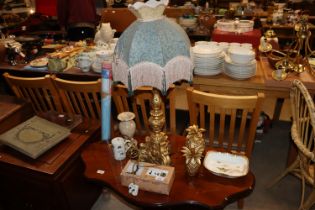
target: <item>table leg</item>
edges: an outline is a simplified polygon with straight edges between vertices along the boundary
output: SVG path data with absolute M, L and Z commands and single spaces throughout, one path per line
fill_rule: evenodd
M 273 121 L 278 120 L 279 120 L 280 116 L 284 101 L 284 98 L 278 98 L 276 103 L 272 119 Z

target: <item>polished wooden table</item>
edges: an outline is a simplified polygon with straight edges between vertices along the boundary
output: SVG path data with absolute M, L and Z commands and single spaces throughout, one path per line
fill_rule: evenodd
M 86 167 L 85 172 L 85 176 L 89 179 L 101 184 L 107 186 L 127 201 L 142 208 L 150 209 L 162 207 L 167 208 L 175 207 L 196 209 L 197 208 L 222 209 L 227 205 L 240 199 L 244 198 L 250 194 L 253 190 L 255 182 L 255 177 L 251 171 L 246 176 L 238 178 L 226 178 L 215 175 L 211 173 L 202 166 L 196 177 L 189 177 L 185 172 L 185 160 L 180 151 L 185 141 L 185 137 L 179 136 L 169 136 L 172 148 L 172 152 L 171 156 L 172 164 L 175 168 L 175 179 L 169 195 L 164 195 L 140 190 L 138 196 L 133 196 L 128 193 L 128 187 L 122 186 L 120 180 L 120 173 L 128 160 L 118 161 L 114 160 L 112 151 L 108 143 L 102 142 L 94 143 L 85 148 L 81 155 Z M 104 171 L 104 174 L 100 173 L 99 170 Z
M 100 124 L 94 121 L 90 122 L 83 120 L 77 127 L 73 129 L 70 135 L 60 143 L 36 159 L 32 159 L 21 153 L 4 145 L 0 145 L 0 198 L 1 208 L 8 210 L 27 209 L 36 209 L 81 210 L 90 209 L 100 194 L 101 188 L 92 184 L 87 182 L 83 175 L 84 166 L 80 157 L 80 152 L 86 144 L 94 139 L 98 139 L 100 134 Z M 30 117 L 31 108 L 19 100 L 15 100 L 11 97 L 1 96 L 0 101 L 0 107 L 6 107 L 6 110 L 10 110 L 10 116 L 0 117 L 0 127 L 6 124 L 6 129 L 1 129 L 1 133 L 11 128 Z M 45 114 L 41 116 L 53 121 L 57 115 L 52 114 Z M 0 112 L 3 115 L 7 113 Z

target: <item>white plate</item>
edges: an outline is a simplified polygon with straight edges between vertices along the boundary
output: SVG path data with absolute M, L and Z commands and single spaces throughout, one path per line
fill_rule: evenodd
M 209 151 L 206 155 L 203 162 L 204 167 L 214 174 L 230 178 L 235 178 L 244 176 L 248 173 L 249 167 L 249 162 L 247 157 L 245 156 L 232 154 L 230 153 L 226 153 L 213 151 Z
M 255 72 L 250 74 L 245 74 L 247 75 L 243 74 L 245 75 L 239 74 L 235 74 L 225 71 L 224 72 L 225 74 L 230 77 L 238 80 L 244 80 L 252 77 L 256 75 L 256 74 Z
M 245 67 L 257 65 L 255 64 L 257 63 L 255 59 L 254 59 L 247 63 L 243 64 L 238 63 L 234 63 L 229 56 L 226 56 L 225 58 L 225 62 L 231 65 L 241 67 Z
M 46 57 L 42 58 L 40 58 L 33 60 L 30 62 L 30 66 L 33 67 L 38 68 L 47 66 L 48 62 L 48 58 Z
M 223 51 L 217 46 L 209 45 L 197 45 L 192 48 L 193 53 L 196 55 L 200 56 L 204 56 L 206 55 L 210 57 L 216 56 L 221 55 L 219 54 Z
M 223 72 L 221 69 L 207 71 L 199 69 L 195 69 L 194 72 L 195 74 L 202 75 L 215 75 L 220 73 Z

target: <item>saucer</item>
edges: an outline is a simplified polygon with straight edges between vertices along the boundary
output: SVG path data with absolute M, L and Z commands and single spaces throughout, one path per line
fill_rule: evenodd
M 286 79 L 286 78 L 288 74 L 286 72 L 282 72 L 282 74 L 280 78 L 276 76 L 275 71 L 273 71 L 272 74 L 272 78 L 278 81 L 282 81 L 282 80 Z

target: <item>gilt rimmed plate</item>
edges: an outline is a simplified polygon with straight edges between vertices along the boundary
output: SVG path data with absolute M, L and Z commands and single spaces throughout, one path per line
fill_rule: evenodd
M 229 153 L 213 151 L 208 151 L 204 159 L 203 163 L 204 167 L 210 171 L 212 173 L 216 175 L 225 177 L 230 178 L 235 178 L 244 176 L 248 173 L 249 169 L 249 161 L 247 157 L 242 155 L 238 155 Z

